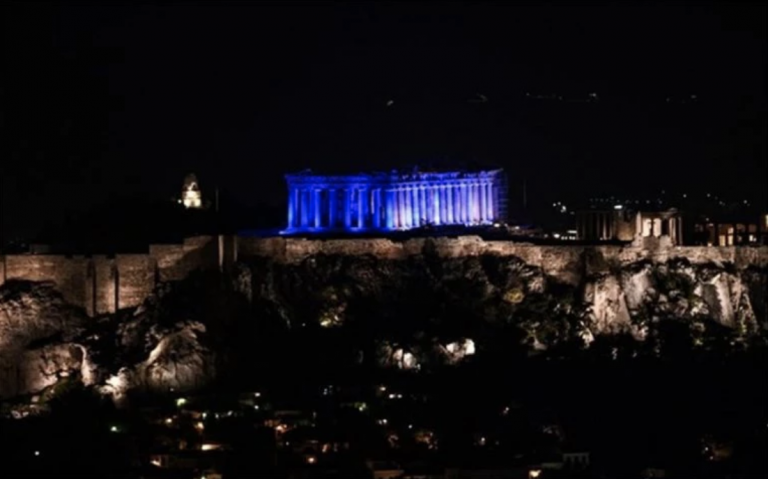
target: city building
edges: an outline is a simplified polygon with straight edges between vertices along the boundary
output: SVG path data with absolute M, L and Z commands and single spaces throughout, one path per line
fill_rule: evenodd
M 683 245 L 683 223 L 680 213 L 675 209 L 655 211 L 634 211 L 617 204 L 613 209 L 586 210 L 577 213 L 577 236 L 580 241 L 624 241 L 629 242 L 642 238 L 668 238 L 673 245 Z
M 464 172 L 426 172 L 416 170 L 409 172 L 372 173 L 341 176 L 329 176 L 314 174 L 310 171 L 286 175 L 288 194 L 288 219 L 285 233 L 298 233 L 342 231 L 354 232 L 407 230 L 427 226 L 456 225 L 473 226 L 492 224 L 504 220 L 506 213 L 506 178 L 502 170 Z

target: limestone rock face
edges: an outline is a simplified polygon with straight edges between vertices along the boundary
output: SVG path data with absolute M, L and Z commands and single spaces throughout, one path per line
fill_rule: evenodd
M 318 342 L 330 337 L 343 349 L 338 357 L 358 357 L 380 367 L 420 371 L 439 365 L 456 365 L 513 348 L 527 354 L 588 348 L 607 337 L 651 345 L 665 325 L 673 323 L 694 337 L 722 330 L 734 341 L 763 337 L 768 329 L 768 273 L 764 264 L 751 264 L 747 254 L 707 253 L 707 258 L 674 256 L 671 248 L 653 256 L 636 249 L 608 251 L 604 248 L 533 247 L 489 245 L 505 254 L 486 254 L 468 242 L 448 257 L 444 255 L 444 239 L 437 239 L 430 249 L 411 239 L 399 247 L 409 254 L 376 256 L 363 240 L 359 255 L 335 249 L 334 242 L 323 251 L 307 250 L 300 260 L 288 262 L 258 256 L 233 266 L 223 278 L 191 274 L 183 281 L 161 284 L 136 310 L 124 310 L 111 317 L 86 318 L 83 312 L 67 304 L 52 284 L 10 281 L 0 287 L 0 398 L 38 393 L 55 387 L 64 378 L 92 385 L 121 403 L 134 391 L 158 392 L 192 390 L 212 383 L 234 343 L 243 364 L 253 360 L 252 337 L 265 324 L 290 336 L 293 329 Z M 221 340 L 235 330 L 240 340 Z M 269 354 L 281 355 L 286 341 Z M 307 242 L 319 249 L 322 242 Z
M 12 281 L 0 287 L 0 398 L 34 393 L 54 385 L 60 378 L 84 374 L 88 381 L 93 379 L 90 363 L 86 359 L 87 354 L 81 345 L 77 344 L 76 339 L 84 330 L 86 319 L 82 312 L 68 305 L 52 284 Z
M 585 301 L 591 305 L 592 331 L 596 334 L 628 332 L 641 340 L 648 325 L 664 319 L 674 318 L 682 321 L 711 320 L 744 334 L 755 333 L 766 326 L 760 324 L 759 317 L 764 316 L 766 297 L 755 290 L 751 283 L 755 281 L 754 273 L 710 265 L 692 265 L 686 261 L 679 260 L 653 264 L 649 262 L 629 263 L 616 274 L 600 275 L 587 282 Z M 757 277 L 766 277 L 764 273 Z
M 92 379 L 87 369 L 88 363 L 85 359 L 85 353 L 82 346 L 72 343 L 59 343 L 22 351 L 16 356 L 0 356 L 0 397 L 9 397 L 37 393 L 55 385 L 62 379 L 72 377 L 81 377 L 87 380 Z
M 206 385 L 214 376 L 215 354 L 203 344 L 207 329 L 201 322 L 191 320 L 168 321 L 174 309 L 166 304 L 174 298 L 167 286 L 160 287 L 132 316 L 87 319 L 82 312 L 67 305 L 51 285 L 42 283 L 8 282 L 0 288 L 0 398 L 37 394 L 55 388 L 62 380 L 77 381 L 87 386 L 96 386 L 120 403 L 131 390 L 160 391 L 185 391 Z
M 205 326 L 197 322 L 176 323 L 173 329 L 164 331 L 158 335 L 159 339 L 156 345 L 150 352 L 146 360 L 136 366 L 135 371 L 138 383 L 150 390 L 159 392 L 168 390 L 183 391 L 193 390 L 209 383 L 214 375 L 214 360 L 212 352 L 200 343 L 200 336 L 206 333 Z
M 81 312 L 68 305 L 56 290 L 54 285 L 49 283 L 36 283 L 17 281 L 9 281 L 0 290 L 0 354 L 16 349 L 22 349 L 33 341 L 40 340 L 56 335 L 61 335 L 68 338 L 76 337 L 82 330 L 86 318 Z

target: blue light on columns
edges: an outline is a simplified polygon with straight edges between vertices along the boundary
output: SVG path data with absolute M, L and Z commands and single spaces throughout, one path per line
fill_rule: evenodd
M 497 191 L 504 191 L 503 170 L 472 172 L 400 172 L 331 176 L 317 175 L 310 172 L 286 175 L 288 186 L 288 205 L 286 234 L 332 231 L 382 231 L 405 230 L 429 224 L 440 225 L 474 225 L 498 221 Z

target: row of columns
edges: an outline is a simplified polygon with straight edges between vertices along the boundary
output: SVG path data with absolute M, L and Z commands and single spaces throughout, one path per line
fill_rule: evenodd
M 395 209 L 387 217 L 387 227 L 393 229 L 400 229 L 417 227 L 427 224 L 437 225 L 454 224 L 479 224 L 493 221 L 496 217 L 495 200 L 493 186 L 491 182 L 476 182 L 461 181 L 450 184 L 430 185 L 421 184 L 400 186 L 392 189 L 395 196 L 391 203 Z
M 459 181 L 439 185 L 421 183 L 379 186 L 355 186 L 336 188 L 323 188 L 312 186 L 289 188 L 288 207 L 288 229 L 332 229 L 343 228 L 404 229 L 417 227 L 427 224 L 439 225 L 448 224 L 477 224 L 493 222 L 497 217 L 496 192 L 491 181 Z
M 591 211 L 586 213 L 581 214 L 577 223 L 577 235 L 579 239 L 586 240 L 609 240 L 617 238 L 617 224 L 616 213 L 612 211 Z
M 383 226 L 382 216 L 384 192 L 382 188 L 360 187 L 336 188 L 326 188 L 307 187 L 289 189 L 288 222 L 288 228 L 310 229 L 325 228 L 357 228 L 370 227 L 379 228 Z

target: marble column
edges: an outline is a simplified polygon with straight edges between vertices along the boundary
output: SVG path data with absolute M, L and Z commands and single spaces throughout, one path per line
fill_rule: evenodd
M 387 229 L 392 229 L 395 227 L 395 223 L 394 218 L 395 218 L 394 197 L 393 191 L 391 189 L 387 189 L 384 191 L 385 199 L 385 205 L 384 214 L 385 224 Z
M 295 211 L 296 207 L 295 194 L 295 188 L 289 186 L 288 201 L 288 221 L 287 226 L 289 229 L 295 227 Z
M 423 186 L 419 187 L 420 208 L 421 214 L 421 218 L 428 223 L 432 223 L 432 218 L 427 207 L 427 187 Z
M 414 186 L 412 190 L 413 208 L 414 213 L 413 224 L 414 227 L 418 227 L 421 226 L 421 221 L 423 217 L 423 212 L 421 208 L 420 193 L 420 186 Z
M 363 212 L 365 191 L 363 188 L 356 188 L 357 198 L 357 209 L 356 228 L 362 228 L 364 224 L 364 210 Z
M 329 189 L 328 192 L 328 220 L 329 224 L 327 225 L 331 228 L 335 228 L 337 226 L 336 221 L 337 223 L 337 193 L 335 189 Z
M 487 186 L 487 190 L 486 195 L 487 200 L 486 202 L 488 215 L 489 217 L 489 221 L 497 221 L 497 214 L 495 208 L 495 202 L 493 184 L 489 183 Z
M 466 208 L 467 204 L 467 193 L 466 186 L 463 182 L 458 185 L 458 201 L 456 202 L 458 207 L 458 214 L 457 223 L 464 223 L 467 218 L 466 214 L 467 212 Z
M 300 226 L 305 229 L 308 225 L 309 218 L 308 217 L 309 209 L 309 205 L 308 190 L 304 189 L 300 189 Z
M 462 188 L 461 184 L 456 184 L 454 191 L 455 195 L 454 208 L 455 209 L 454 216 L 455 223 L 463 223 L 463 201 Z
M 440 220 L 439 222 L 441 225 L 446 223 L 446 206 L 448 202 L 446 200 L 447 191 L 444 185 L 440 185 L 435 187 L 435 198 L 437 201 L 437 214 Z
M 317 189 L 313 189 L 313 193 L 314 219 L 313 226 L 318 229 L 321 225 L 321 190 Z
M 456 221 L 456 191 L 454 185 L 451 184 L 447 186 L 447 220 L 449 224 L 454 224 Z
M 376 228 L 381 228 L 381 188 L 377 188 L 373 190 L 373 196 L 372 201 L 373 205 L 373 226 Z
M 436 186 L 431 188 L 432 200 L 432 219 L 436 225 L 440 225 L 442 217 L 441 212 L 441 208 L 442 202 L 440 197 L 442 192 L 442 186 Z
M 411 210 L 411 191 L 410 187 L 405 186 L 407 187 L 403 187 L 403 227 L 410 228 L 413 224 L 413 210 Z
M 487 218 L 486 203 L 486 186 L 485 182 L 481 182 L 479 186 L 480 208 L 480 215 L 482 223 L 488 223 L 489 219 Z
M 344 188 L 344 203 L 343 207 L 344 215 L 344 228 L 348 230 L 351 226 L 351 199 L 352 192 L 350 188 Z

